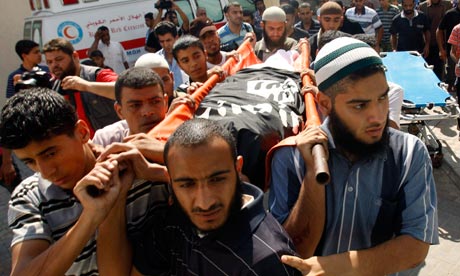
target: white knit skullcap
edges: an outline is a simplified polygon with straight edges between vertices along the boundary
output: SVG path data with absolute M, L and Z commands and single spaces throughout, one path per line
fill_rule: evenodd
M 271 6 L 271 7 L 265 9 L 265 10 L 262 15 L 262 21 L 282 22 L 285 22 L 286 20 L 286 15 L 284 11 L 284 10 L 279 7 L 275 6 Z
M 157 54 L 153 53 L 148 53 L 139 57 L 135 63 L 134 67 L 140 67 L 152 69 L 155 68 L 164 68 L 169 70 L 169 66 L 166 60 L 161 56 Z
M 317 84 L 320 91 L 324 91 L 332 85 L 349 75 L 361 69 L 374 65 L 383 65 L 382 60 L 375 50 L 365 43 L 356 39 L 347 37 L 342 37 L 333 40 L 325 45 L 318 53 L 314 63 L 314 68 Z

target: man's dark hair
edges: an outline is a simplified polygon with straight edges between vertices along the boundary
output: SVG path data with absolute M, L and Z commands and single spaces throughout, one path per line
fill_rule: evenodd
M 367 44 L 371 47 L 374 48 L 376 44 L 376 41 L 375 36 L 362 33 L 363 34 L 356 34 L 352 36 L 352 37 L 361 41 Z
M 166 13 L 165 13 L 163 18 L 165 19 L 169 19 L 171 15 L 174 15 L 176 17 L 178 16 L 176 12 L 177 11 L 171 10 L 167 10 Z
M 340 5 L 341 8 L 343 9 L 344 6 L 343 1 L 339 0 L 334 0 L 332 1 Z
M 294 7 L 289 4 L 285 4 L 281 6 L 281 8 L 285 13 L 286 14 L 296 15 L 295 14 L 296 11 Z
M 16 43 L 15 47 L 15 51 L 22 61 L 23 59 L 22 54 L 29 54 L 32 49 L 39 46 L 39 44 L 31 40 L 20 40 Z
M 89 56 L 91 58 L 95 57 L 99 57 L 104 58 L 104 57 L 103 53 L 99 50 L 95 50 L 91 52 Z
M 239 2 L 233 1 L 235 2 L 231 2 L 226 5 L 223 10 L 225 14 L 226 13 L 227 13 L 230 7 L 241 7 L 241 4 Z
M 246 9 L 244 10 L 243 11 L 243 16 L 248 16 L 252 18 L 250 19 L 254 19 L 254 15 L 252 11 Z
M 151 86 L 159 85 L 164 93 L 164 86 L 162 81 L 158 74 L 152 70 L 147 68 L 139 67 L 134 67 L 136 68 L 131 68 L 124 71 L 119 75 L 117 80 L 115 84 L 115 97 L 118 104 L 121 104 L 122 93 L 122 89 L 125 87 L 135 89 L 140 89 Z
M 307 2 L 302 2 L 299 6 L 299 8 L 307 8 L 311 9 L 311 4 Z
M 289 5 L 296 9 L 300 8 L 299 7 L 299 2 L 296 0 L 289 0 Z
M 333 40 L 337 38 L 344 37 L 351 37 L 353 36 L 349 34 L 341 31 L 335 30 L 328 30 L 321 35 L 318 40 L 318 50 L 319 50 L 325 45 Z
M 155 26 L 154 31 L 156 36 L 158 37 L 158 35 L 164 35 L 170 33 L 173 37 L 177 37 L 178 33 L 175 24 L 169 21 L 161 21 Z
M 235 140 L 230 131 L 215 121 L 200 118 L 196 118 L 187 121 L 180 125 L 169 138 L 164 148 L 164 161 L 166 166 L 168 166 L 168 153 L 172 146 L 189 147 L 194 147 L 207 144 L 210 141 L 215 138 L 221 138 L 229 145 L 233 161 L 236 161 L 237 155 L 236 145 Z
M 145 14 L 144 17 L 145 19 L 149 19 L 153 20 L 153 13 L 151 12 L 149 12 Z
M 8 99 L 1 112 L 0 123 L 0 146 L 9 149 L 17 149 L 24 148 L 32 142 L 39 142 L 63 134 L 73 137 L 76 124 L 78 120 L 77 115 L 73 107 L 63 96 L 52 90 L 47 88 L 36 87 L 29 89 L 23 90 Z
M 74 52 L 75 51 L 73 46 L 70 42 L 63 38 L 56 38 L 51 40 L 44 45 L 43 50 L 44 53 L 56 51 L 60 50 L 66 54 L 71 56 Z
M 172 51 L 173 55 L 176 60 L 178 59 L 177 55 L 180 50 L 185 50 L 190 47 L 196 47 L 200 48 L 203 52 L 205 51 L 204 47 L 199 38 L 195 37 L 191 35 L 185 35 L 181 37 L 174 43 Z
M 104 26 L 100 26 L 97 30 L 98 31 L 109 31 L 108 27 L 103 25 Z
M 97 67 L 97 65 L 94 61 L 90 59 L 87 59 L 83 61 L 82 60 L 81 64 L 91 66 Z

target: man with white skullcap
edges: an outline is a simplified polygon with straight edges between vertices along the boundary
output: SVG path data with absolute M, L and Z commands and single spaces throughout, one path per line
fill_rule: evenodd
M 281 8 L 274 6 L 266 8 L 262 16 L 262 20 L 261 25 L 263 32 L 263 38 L 255 44 L 254 50 L 257 56 L 260 60 L 264 61 L 273 54 L 277 51 L 281 49 L 286 50 L 294 50 L 297 44 L 297 41 L 287 36 L 286 29 L 286 16 L 285 12 Z
M 385 69 L 377 52 L 362 41 L 342 36 L 328 43 L 318 53 L 314 67 L 319 93 L 315 96 L 320 109 L 327 117 L 320 127 L 309 126 L 295 138 L 294 146 L 279 147 L 275 150 L 271 164 L 269 210 L 285 228 L 296 244 L 297 249 L 305 260 L 288 256 L 282 257 L 282 261 L 297 268 L 305 275 L 385 275 L 412 268 L 423 262 L 427 254 L 430 244 L 438 244 L 435 183 L 433 178 L 431 161 L 425 145 L 416 137 L 388 127 L 388 86 L 385 76 Z M 326 186 L 319 185 L 315 176 L 312 146 L 321 143 L 327 152 L 330 181 Z M 311 257 L 314 253 L 319 257 Z

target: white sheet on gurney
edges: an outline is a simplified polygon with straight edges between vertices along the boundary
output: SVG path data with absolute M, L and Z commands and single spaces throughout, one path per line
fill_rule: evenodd
M 446 99 L 451 96 L 443 89 L 439 85 L 440 81 L 435 74 L 432 69 L 425 67 L 425 61 L 422 56 L 417 55 L 410 52 L 387 52 L 382 60 L 387 69 L 386 75 L 388 80 L 400 85 L 404 90 L 404 101 L 415 104 L 415 108 L 423 108 L 430 104 L 437 106 L 446 106 Z
M 249 68 L 255 68 L 270 67 L 274 68 L 287 70 L 292 71 L 294 71 L 294 62 L 299 55 L 299 53 L 298 52 L 294 50 L 290 50 L 286 51 L 287 50 L 280 49 L 270 56 L 266 61 L 262 63 L 249 66 Z

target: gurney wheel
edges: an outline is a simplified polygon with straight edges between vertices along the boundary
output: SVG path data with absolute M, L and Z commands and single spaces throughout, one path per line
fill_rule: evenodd
M 442 164 L 443 157 L 443 153 L 435 152 L 434 154 L 430 154 L 431 159 L 433 168 L 439 168 Z
M 409 133 L 416 136 L 420 133 L 420 130 L 416 123 L 410 123 L 408 126 L 408 133 Z

